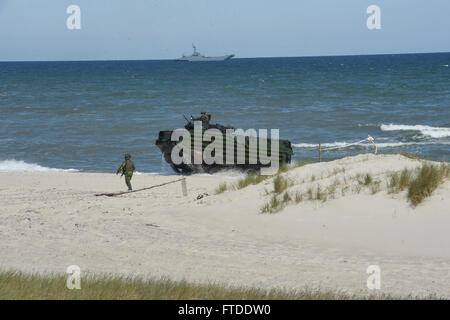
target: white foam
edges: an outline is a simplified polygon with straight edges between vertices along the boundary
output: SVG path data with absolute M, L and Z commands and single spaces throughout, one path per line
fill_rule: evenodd
M 435 127 L 424 125 L 403 125 L 391 124 L 385 125 L 387 124 L 382 124 L 379 128 L 383 131 L 419 131 L 422 135 L 434 138 L 441 138 L 450 137 L 450 128 L 442 127 Z
M 379 138 L 374 140 L 378 148 L 383 148 L 396 147 L 418 145 L 450 145 L 450 141 L 443 141 L 437 142 L 439 141 L 429 142 L 393 142 L 377 143 L 377 140 L 386 140 Z M 355 146 L 367 148 L 373 148 L 373 145 L 370 143 L 363 143 L 337 142 L 332 143 L 323 143 L 321 148 L 331 148 L 336 149 L 345 148 L 351 146 Z M 319 144 L 299 143 L 297 144 L 292 144 L 293 147 L 300 148 L 312 148 L 317 149 Z
M 450 145 L 450 142 L 443 141 L 441 142 L 402 142 L 382 143 L 377 144 L 378 148 L 395 147 L 405 146 L 422 145 Z
M 361 143 L 363 142 L 358 143 L 350 142 L 334 142 L 332 143 L 323 143 L 321 144 L 322 148 L 344 148 L 349 146 L 358 145 L 368 145 L 365 143 Z M 298 143 L 296 144 L 292 144 L 293 147 L 300 148 L 318 148 L 318 144 L 302 143 Z
M 149 172 L 141 172 L 136 170 L 135 172 L 134 170 L 134 174 L 137 175 L 155 175 L 159 173 Z
M 44 167 L 37 164 L 31 163 L 27 163 L 21 160 L 9 159 L 1 161 L 0 162 L 0 171 L 5 171 L 9 172 L 14 171 L 39 172 L 76 172 L 80 170 L 72 169 L 61 169 Z

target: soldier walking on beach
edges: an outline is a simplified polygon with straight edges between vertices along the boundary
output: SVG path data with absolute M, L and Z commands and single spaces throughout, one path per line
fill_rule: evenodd
M 116 173 L 117 174 L 121 171 L 122 171 L 122 175 L 125 175 L 125 181 L 129 191 L 131 191 L 132 190 L 131 181 L 135 167 L 134 163 L 129 159 L 131 159 L 131 155 L 127 154 L 125 154 L 125 160 L 122 164 L 118 169 Z

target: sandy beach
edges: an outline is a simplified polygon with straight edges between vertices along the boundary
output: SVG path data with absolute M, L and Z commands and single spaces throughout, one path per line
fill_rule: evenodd
M 125 191 L 125 182 L 114 174 L 69 172 L 0 172 L 0 177 L 4 182 L 0 188 L 0 268 L 43 273 L 54 272 L 64 274 L 68 265 L 79 265 L 83 273 L 105 273 L 149 277 L 166 276 L 174 280 L 183 279 L 196 282 L 218 282 L 232 285 L 290 289 L 319 288 L 358 294 L 371 294 L 366 285 L 368 265 L 379 265 L 381 269 L 381 288 L 378 292 L 405 296 L 434 294 L 450 299 L 450 184 L 448 180 L 415 208 L 407 201 L 406 192 L 392 194 L 387 192 L 388 173 L 418 166 L 423 162 L 398 155 L 370 155 L 366 154 L 328 162 L 310 164 L 282 173 L 293 185 L 288 189 L 293 192 L 337 184 L 335 194 L 325 201 L 307 200 L 287 205 L 282 211 L 274 214 L 261 214 L 260 209 L 269 199 L 273 184 L 272 179 L 238 190 L 228 190 L 220 194 L 214 194 L 221 183 L 235 184 L 239 177 L 225 174 L 187 176 L 188 196 L 183 196 L 180 182 L 149 190 L 114 197 L 94 196 L 98 193 Z M 138 189 L 178 179 L 181 176 L 138 174 L 133 177 L 133 188 Z M 368 188 L 360 187 L 354 176 L 368 173 L 380 182 L 380 190 L 374 194 Z M 202 199 L 197 200 L 198 195 L 206 194 Z

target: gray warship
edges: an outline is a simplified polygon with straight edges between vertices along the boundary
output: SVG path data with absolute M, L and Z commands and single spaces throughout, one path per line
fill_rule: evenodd
M 180 58 L 174 60 L 177 61 L 198 62 L 203 62 L 222 61 L 229 60 L 235 56 L 234 54 L 221 56 L 212 57 L 208 57 L 203 55 L 197 51 L 196 47 L 193 43 L 192 46 L 194 50 L 193 54 L 190 56 L 186 56 L 184 55 Z

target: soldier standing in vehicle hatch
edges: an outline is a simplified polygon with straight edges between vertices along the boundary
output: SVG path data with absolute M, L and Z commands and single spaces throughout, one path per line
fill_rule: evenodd
M 206 111 L 201 111 L 201 116 L 198 118 L 192 118 L 192 120 L 197 121 L 202 121 L 202 126 L 203 130 L 207 130 L 209 128 L 209 124 L 211 119 L 211 115 L 206 113 Z

